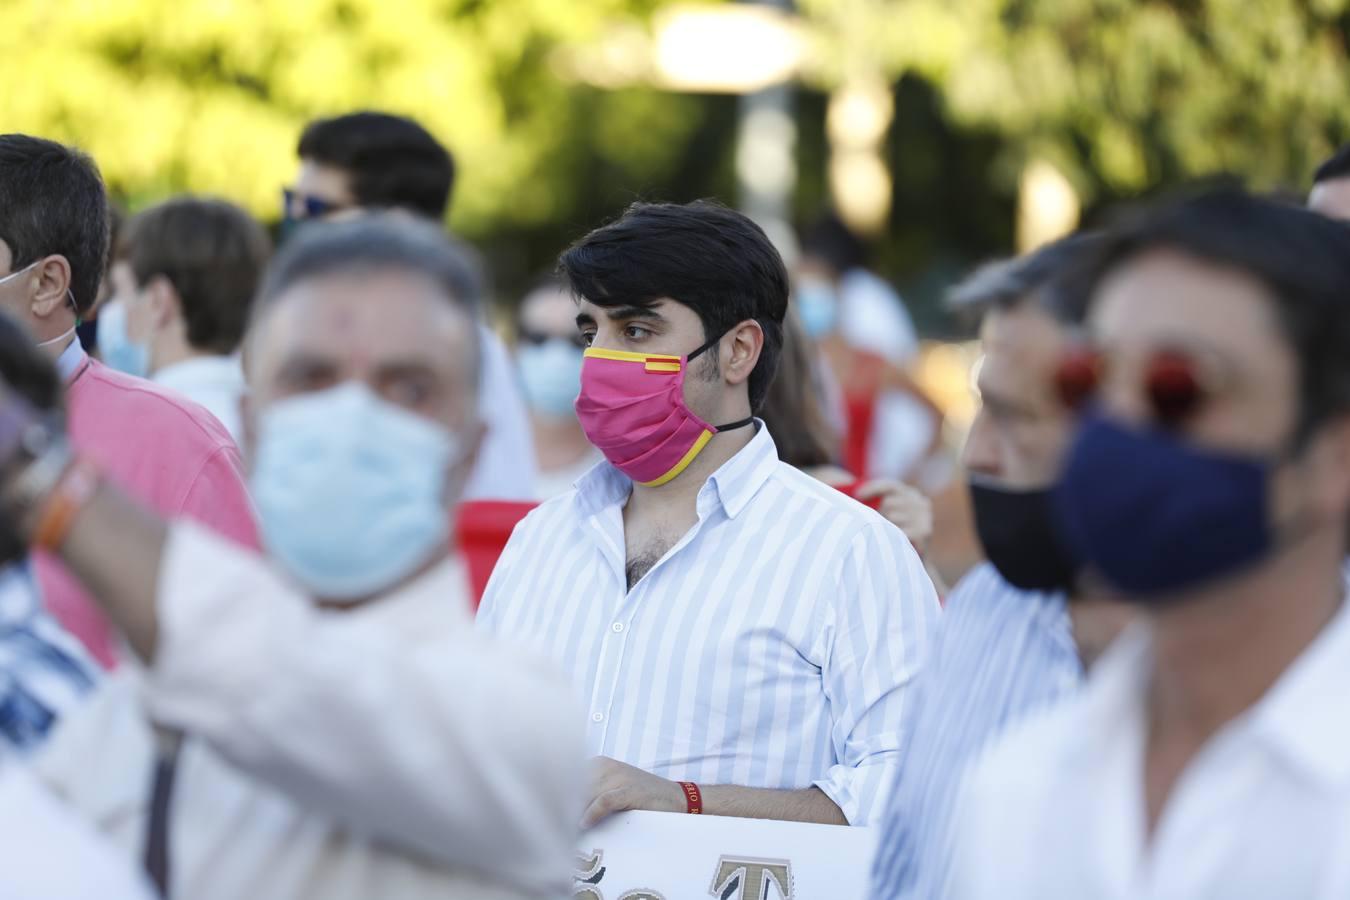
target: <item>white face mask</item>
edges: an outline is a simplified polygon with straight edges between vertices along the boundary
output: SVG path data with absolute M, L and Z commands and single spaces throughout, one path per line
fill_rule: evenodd
M 75 334 L 76 327 L 72 326 L 68 331 L 55 338 L 37 343 L 38 348 L 60 343 Z M 9 281 L 28 271 L 39 264 L 42 260 L 38 260 L 21 269 L 0 278 L 0 285 Z M 72 293 L 68 288 L 67 296 L 76 315 L 77 325 L 79 318 L 79 312 Z

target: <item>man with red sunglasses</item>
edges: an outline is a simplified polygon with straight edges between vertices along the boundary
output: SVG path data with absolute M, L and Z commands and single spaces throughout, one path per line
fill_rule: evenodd
M 988 560 L 963 578 L 948 599 L 929 667 L 920 675 L 909 751 L 894 791 L 876 859 L 872 897 L 888 899 L 939 897 L 951 861 L 950 814 L 962 773 L 987 745 L 1010 727 L 1078 690 L 1085 668 L 1118 633 L 1128 609 L 1092 596 L 1076 584 L 1077 566 L 1053 530 L 1050 497 L 1074 424 L 1076 389 L 1094 372 L 1085 358 L 1069 353 L 1071 324 L 1063 321 L 1051 304 L 1054 282 L 1088 251 L 1096 237 L 1079 234 L 1022 257 L 985 266 L 954 290 L 950 304 L 956 313 L 980 317 L 983 355 L 977 379 L 982 401 L 963 453 L 977 531 Z
M 1350 229 L 1321 216 L 1230 189 L 1197 195 L 1131 219 L 1109 235 L 1069 297 L 1084 313 L 1096 352 L 1095 381 L 1053 499 L 1062 534 L 1090 573 L 1139 610 L 1140 620 L 1103 656 L 1076 700 L 1019 731 L 995 749 L 968 778 L 959 809 L 954 881 L 943 895 L 960 898 L 1157 897 L 1350 897 L 1350 624 L 1341 577 L 1350 495 Z

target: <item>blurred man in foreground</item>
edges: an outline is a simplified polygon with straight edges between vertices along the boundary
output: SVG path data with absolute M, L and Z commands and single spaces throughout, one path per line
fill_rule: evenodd
M 690 204 L 633 204 L 622 217 L 584 237 L 561 255 L 560 268 L 578 300 L 576 322 L 587 343 L 576 409 L 583 428 L 607 458 L 567 493 L 539 507 L 517 527 L 490 581 L 478 619 L 482 630 L 524 641 L 562 664 L 589 702 L 587 747 L 599 758 L 587 825 L 628 809 L 864 825 L 878 814 L 900 761 L 909 686 L 922 666 L 938 609 L 932 585 L 904 535 L 881 516 L 781 461 L 768 430 L 755 417 L 775 373 L 788 295 L 784 263 L 761 229 L 742 214 L 702 201 Z
M 75 336 L 76 323 L 97 297 L 108 253 L 108 216 L 104 186 L 95 164 L 81 152 L 41 138 L 0 134 L 0 307 L 17 319 L 54 363 L 65 385 L 68 436 L 79 451 L 92 457 L 119 486 L 164 516 L 188 516 L 241 543 L 254 545 L 256 536 L 238 450 L 222 426 L 203 408 L 157 386 L 112 370 L 88 357 Z M 68 571 L 49 554 L 37 553 L 36 570 L 46 607 L 106 665 L 115 664 L 120 652 L 105 620 Z
M 1315 211 L 1337 220 L 1350 221 L 1350 144 L 1346 144 L 1318 168 L 1314 175 L 1314 185 L 1309 195 L 1308 206 Z
M 1078 698 L 1014 733 L 974 770 L 960 811 L 953 898 L 1272 897 L 1350 897 L 1350 628 L 1341 575 L 1350 499 L 1350 228 L 1306 211 L 1227 190 L 1203 195 L 1153 211 L 1109 235 L 1075 296 L 1085 303 L 1101 381 L 1064 464 L 1055 501 L 1064 534 L 1078 558 L 1140 610 L 1142 621 L 1104 654 Z
M 0 407 L 0 490 L 22 535 L 57 552 L 92 590 L 148 667 L 143 676 L 121 673 L 65 723 L 35 762 L 44 778 L 130 852 L 145 852 L 156 881 L 171 896 L 199 898 L 552 897 L 565 890 L 583 784 L 580 732 L 570 696 L 556 679 L 472 632 L 461 566 L 446 550 L 449 520 L 481 437 L 475 404 L 480 359 L 472 310 L 477 288 L 465 259 L 434 229 L 409 220 L 370 219 L 316 230 L 287 246 L 261 291 L 249 345 L 251 477 L 265 545 L 275 568 L 186 522 L 169 525 L 133 505 L 89 460 L 70 454 L 58 427 L 22 410 L 10 393 Z M 152 785 L 158 731 L 184 734 L 180 749 L 164 753 Z
M 312 121 L 305 130 L 298 145 L 300 166 L 294 186 L 284 191 L 284 231 L 291 232 L 308 222 L 346 218 L 368 210 L 397 210 L 443 225 L 449 208 L 456 174 L 453 157 L 425 128 L 411 119 L 379 112 L 365 111 Z M 478 401 L 486 431 L 482 450 L 465 490 L 465 499 L 535 500 L 535 459 L 529 422 L 506 350 L 493 330 L 481 323 L 479 338 L 485 360 Z
M 1053 530 L 1050 496 L 1072 434 L 1074 410 L 1061 393 L 1071 372 L 1060 371 L 1071 347 L 1070 327 L 1052 312 L 1052 283 L 1084 255 L 1092 237 L 1077 235 L 1021 258 L 986 266 L 955 290 L 952 305 L 958 312 L 981 315 L 982 362 L 979 369 L 980 407 L 963 452 L 977 529 L 988 561 L 965 576 L 948 598 L 930 662 L 921 676 L 910 748 L 893 797 L 876 861 L 874 898 L 938 898 L 951 862 L 951 809 L 968 763 L 1004 731 L 1076 691 L 1086 670 L 1125 624 L 1129 608 L 1097 597 L 1077 579 L 1077 567 Z
M 114 249 L 110 275 L 115 296 L 101 312 L 101 345 L 108 353 L 108 364 L 140 377 L 148 377 L 202 405 L 222 423 L 236 441 L 242 441 L 241 404 L 244 393 L 243 373 L 238 353 L 253 299 L 272 248 L 264 230 L 246 211 L 225 201 L 181 196 L 141 212 L 125 225 Z

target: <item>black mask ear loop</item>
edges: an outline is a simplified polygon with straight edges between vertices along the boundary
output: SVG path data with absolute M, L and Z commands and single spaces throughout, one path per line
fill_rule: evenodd
M 720 433 L 745 427 L 753 424 L 755 420 L 752 416 L 723 425 L 714 426 L 715 432 Z M 710 340 L 686 356 L 685 360 L 686 365 L 700 355 L 719 343 L 725 333 Z

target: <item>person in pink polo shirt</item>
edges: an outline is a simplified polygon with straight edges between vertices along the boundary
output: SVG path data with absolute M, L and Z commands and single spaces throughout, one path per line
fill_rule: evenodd
M 95 302 L 108 254 L 108 210 L 103 182 L 94 161 L 80 151 L 48 140 L 17 134 L 0 134 L 0 307 L 25 325 L 41 348 L 54 359 L 65 383 L 70 439 L 75 446 L 102 465 L 110 477 L 140 501 L 166 517 L 188 516 L 247 546 L 257 547 L 257 536 L 238 449 L 222 425 L 203 408 L 152 383 L 118 373 L 89 358 L 74 335 L 77 321 Z M 118 640 L 96 606 L 59 562 L 41 553 L 34 555 L 36 573 L 49 611 L 106 666 L 114 666 L 120 654 Z

